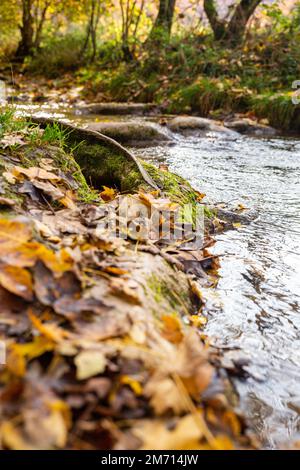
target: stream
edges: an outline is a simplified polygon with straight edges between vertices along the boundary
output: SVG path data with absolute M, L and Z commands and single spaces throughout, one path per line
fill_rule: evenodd
M 184 137 L 177 135 L 174 145 L 165 144 L 132 149 L 136 155 L 156 163 L 165 162 L 170 169 L 184 177 L 198 190 L 205 193 L 209 201 L 234 205 L 241 203 L 246 207 L 257 211 L 259 217 L 249 225 L 218 235 L 214 252 L 221 255 L 220 279 L 212 302 L 213 308 L 205 331 L 229 356 L 233 352 L 250 363 L 247 368 L 249 375 L 247 380 L 235 379 L 235 384 L 241 400 L 240 407 L 266 448 L 277 448 L 292 440 L 299 438 L 300 424 L 300 140 L 279 138 L 261 139 L 241 136 L 231 140 L 222 135 L 210 133 L 206 138 Z M 97 116 L 85 117 L 79 116 L 74 120 L 81 122 L 105 118 Z M 52 110 L 52 117 L 62 117 L 59 111 Z
M 214 337 L 218 345 L 239 349 L 237 354 L 249 360 L 249 379 L 234 381 L 241 398 L 241 407 L 266 448 L 274 448 L 297 437 L 300 427 L 300 205 L 300 141 L 278 139 L 266 140 L 244 137 L 233 141 L 215 135 L 205 138 L 181 138 L 174 146 L 146 148 L 138 153 L 145 158 L 168 163 L 169 169 L 188 179 L 194 187 L 207 194 L 208 198 L 215 202 L 241 203 L 248 208 L 258 210 L 258 219 L 241 229 L 227 232 L 217 236 L 216 253 L 223 254 L 214 313 L 210 316 L 206 331 L 208 335 Z

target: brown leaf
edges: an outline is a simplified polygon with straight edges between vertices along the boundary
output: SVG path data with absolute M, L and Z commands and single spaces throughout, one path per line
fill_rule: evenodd
M 37 297 L 42 304 L 56 307 L 55 306 L 56 301 L 64 302 L 65 299 L 70 304 L 78 298 L 81 290 L 79 282 L 74 273 L 68 271 L 62 274 L 58 279 L 53 274 L 42 262 L 38 262 L 34 268 L 34 286 Z M 68 310 L 72 312 L 72 307 Z
M 162 415 L 171 410 L 175 415 L 178 415 L 185 411 L 188 411 L 185 401 L 183 399 L 182 395 L 174 382 L 171 378 L 165 378 L 155 377 L 149 381 L 146 386 L 144 392 L 146 396 L 150 397 L 150 403 L 154 410 L 157 415 Z
M 136 282 L 132 281 L 125 281 L 127 280 L 116 278 L 118 279 L 114 279 L 111 281 L 110 288 L 112 293 L 119 296 L 123 298 L 129 302 L 138 305 L 142 304 L 141 303 L 141 299 L 139 293 L 138 285 Z
M 33 181 L 33 185 L 44 193 L 49 196 L 54 200 L 58 200 L 63 198 L 64 197 L 64 193 L 58 188 L 48 181 L 35 181 L 37 180 Z
M 0 205 L 2 206 L 6 206 L 13 207 L 16 203 L 17 202 L 12 199 L 4 197 L 0 197 Z
M 62 179 L 61 178 L 53 173 L 43 169 L 43 168 L 36 167 L 24 168 L 19 166 L 15 166 L 13 169 L 13 176 L 19 180 L 20 176 L 24 176 L 28 177 L 28 179 L 32 180 L 39 179 L 53 181 L 59 181 Z

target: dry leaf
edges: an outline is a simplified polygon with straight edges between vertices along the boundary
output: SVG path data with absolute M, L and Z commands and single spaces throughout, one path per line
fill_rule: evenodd
M 174 429 L 167 429 L 167 421 L 155 419 L 143 421 L 135 426 L 132 430 L 133 434 L 142 441 L 141 450 L 195 450 L 203 448 L 200 442 L 203 437 L 202 432 L 196 422 L 195 418 L 191 415 L 187 415 L 177 421 Z
M 179 319 L 179 318 L 174 315 L 163 315 L 161 319 L 163 323 L 162 335 L 169 341 L 176 344 L 181 342 L 181 341 L 183 337 L 182 329 L 182 325 Z
M 169 378 L 153 377 L 147 384 L 144 391 L 145 395 L 150 398 L 150 403 L 154 410 L 156 415 L 162 415 L 169 411 L 173 411 L 174 415 L 178 415 L 184 412 L 188 411 L 186 404 L 178 388 L 172 379 Z
M 33 301 L 33 287 L 31 274 L 26 269 L 18 267 L 7 265 L 0 264 L 0 284 L 6 289 L 10 292 L 16 295 L 21 297 L 27 301 Z
M 25 243 L 31 239 L 32 235 L 32 228 L 28 225 L 21 222 L 8 219 L 0 219 L 0 254 L 9 250 L 13 250 L 23 243 Z
M 100 197 L 105 201 L 107 202 L 112 200 L 115 199 L 116 195 L 116 191 L 112 188 L 111 188 L 104 186 L 103 185 L 104 190 L 100 193 Z
M 36 167 L 24 168 L 19 166 L 15 166 L 13 169 L 13 176 L 18 179 L 21 175 L 26 176 L 31 180 L 39 179 L 53 181 L 59 181 L 62 179 L 61 178 L 53 173 L 43 169 L 43 168 Z
M 98 351 L 89 350 L 83 351 L 77 355 L 74 361 L 77 368 L 76 376 L 78 380 L 83 380 L 99 374 L 104 372 L 106 365 L 106 359 L 102 352 Z

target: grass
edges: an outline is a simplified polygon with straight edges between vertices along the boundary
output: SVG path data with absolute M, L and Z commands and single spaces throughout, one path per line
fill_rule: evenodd
M 291 100 L 292 82 L 300 78 L 300 26 L 293 29 L 278 29 L 266 28 L 249 36 L 248 40 L 234 49 L 227 48 L 213 41 L 211 36 L 192 35 L 173 35 L 170 41 L 165 43 L 159 50 L 143 49 L 135 61 L 126 63 L 120 60 L 102 63 L 100 59 L 96 64 L 79 69 L 76 75 L 78 83 L 84 84 L 85 97 L 92 100 L 100 93 L 101 99 L 109 101 L 155 102 L 163 105 L 165 110 L 172 113 L 185 112 L 214 117 L 221 116 L 225 113 L 236 112 L 255 114 L 259 118 L 268 119 L 271 124 L 282 129 L 294 129 L 295 110 L 292 106 Z
M 4 134 L 8 133 L 17 132 L 18 132 L 26 128 L 28 124 L 25 120 L 21 118 L 17 119 L 15 117 L 15 110 L 12 108 L 5 108 L 0 114 L 0 138 L 2 138 Z
M 0 114 L 0 139 L 5 134 L 13 133 L 17 131 L 24 134 L 24 141 L 28 144 L 22 147 L 13 145 L 8 147 L 7 152 L 14 152 L 15 156 L 20 159 L 20 161 L 24 167 L 39 166 L 39 162 L 44 156 L 53 159 L 54 165 L 66 174 L 73 177 L 78 186 L 77 193 L 79 200 L 86 203 L 96 202 L 100 202 L 99 192 L 95 190 L 88 185 L 79 165 L 74 159 L 72 149 L 68 147 L 67 141 L 68 131 L 62 128 L 56 123 L 47 125 L 45 129 L 41 130 L 36 124 L 16 118 L 14 109 L 7 109 Z

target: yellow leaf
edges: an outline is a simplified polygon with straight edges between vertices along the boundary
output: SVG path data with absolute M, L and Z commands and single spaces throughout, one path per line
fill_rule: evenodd
M 162 319 L 163 325 L 162 335 L 169 341 L 176 344 L 181 342 L 182 338 L 183 338 L 182 327 L 180 320 L 174 315 L 163 315 L 161 319 Z
M 7 362 L 6 365 L 8 370 L 13 374 L 18 377 L 22 377 L 25 375 L 26 369 L 26 362 L 24 356 L 13 346 L 10 347 L 7 358 Z
M 141 449 L 146 450 L 196 450 L 202 448 L 200 441 L 203 437 L 202 432 L 196 421 L 192 415 L 188 415 L 176 421 L 178 422 L 173 429 L 169 430 L 167 427 L 167 422 L 163 420 L 157 419 L 143 421 L 134 428 L 132 430 L 133 434 L 143 442 Z
M 49 249 L 42 245 L 40 245 L 37 251 L 37 257 L 45 264 L 47 268 L 56 273 L 62 273 L 69 270 L 73 267 L 73 261 L 67 251 L 63 249 L 59 252 L 55 253 Z
M 31 450 L 32 448 L 28 442 L 27 443 L 22 434 L 18 428 L 8 421 L 4 421 L 0 429 L 1 437 L 4 444 L 6 448 L 13 450 Z
M 37 252 L 41 245 L 36 242 L 29 242 L 18 246 L 13 249 L 6 251 L 8 252 L 2 255 L 2 259 L 5 263 L 19 268 L 30 267 L 34 266 L 34 265 L 37 260 Z
M 23 298 L 28 301 L 33 300 L 33 288 L 32 279 L 31 275 L 26 269 L 8 265 L 0 265 L 0 283 L 5 289 L 14 294 Z
M 189 317 L 194 327 L 199 328 L 204 327 L 207 323 L 207 318 L 201 315 L 192 315 Z
M 34 327 L 43 335 L 50 340 L 55 342 L 59 342 L 63 340 L 65 338 L 69 336 L 69 335 L 68 331 L 58 327 L 55 323 L 51 323 L 46 324 L 41 322 L 39 318 L 34 315 L 31 311 L 30 312 L 29 310 L 28 315 Z
M 42 336 L 36 336 L 32 342 L 21 344 L 14 344 L 13 349 L 16 353 L 21 355 L 29 360 L 33 359 L 40 356 L 46 352 L 53 350 L 55 346 L 54 342 Z
M 66 207 L 73 210 L 77 207 L 75 203 L 75 193 L 69 190 L 65 193 L 64 197 L 59 200 L 60 203 Z
M 116 191 L 112 188 L 108 188 L 110 187 L 103 186 L 104 190 L 100 193 L 100 197 L 105 201 L 107 202 L 113 200 L 116 196 Z
M 123 375 L 120 380 L 120 383 L 124 385 L 128 385 L 134 392 L 137 396 L 141 395 L 143 391 L 141 384 L 138 381 L 127 375 Z
M 241 432 L 241 425 L 240 421 L 234 412 L 230 411 L 226 411 L 223 415 L 223 422 L 229 426 L 234 436 L 239 436 Z
M 11 220 L 5 219 L 0 219 L 0 254 L 8 250 L 12 250 L 19 246 L 19 245 L 27 242 L 31 239 L 32 235 L 32 228 L 28 225 L 25 224 L 18 221 Z

